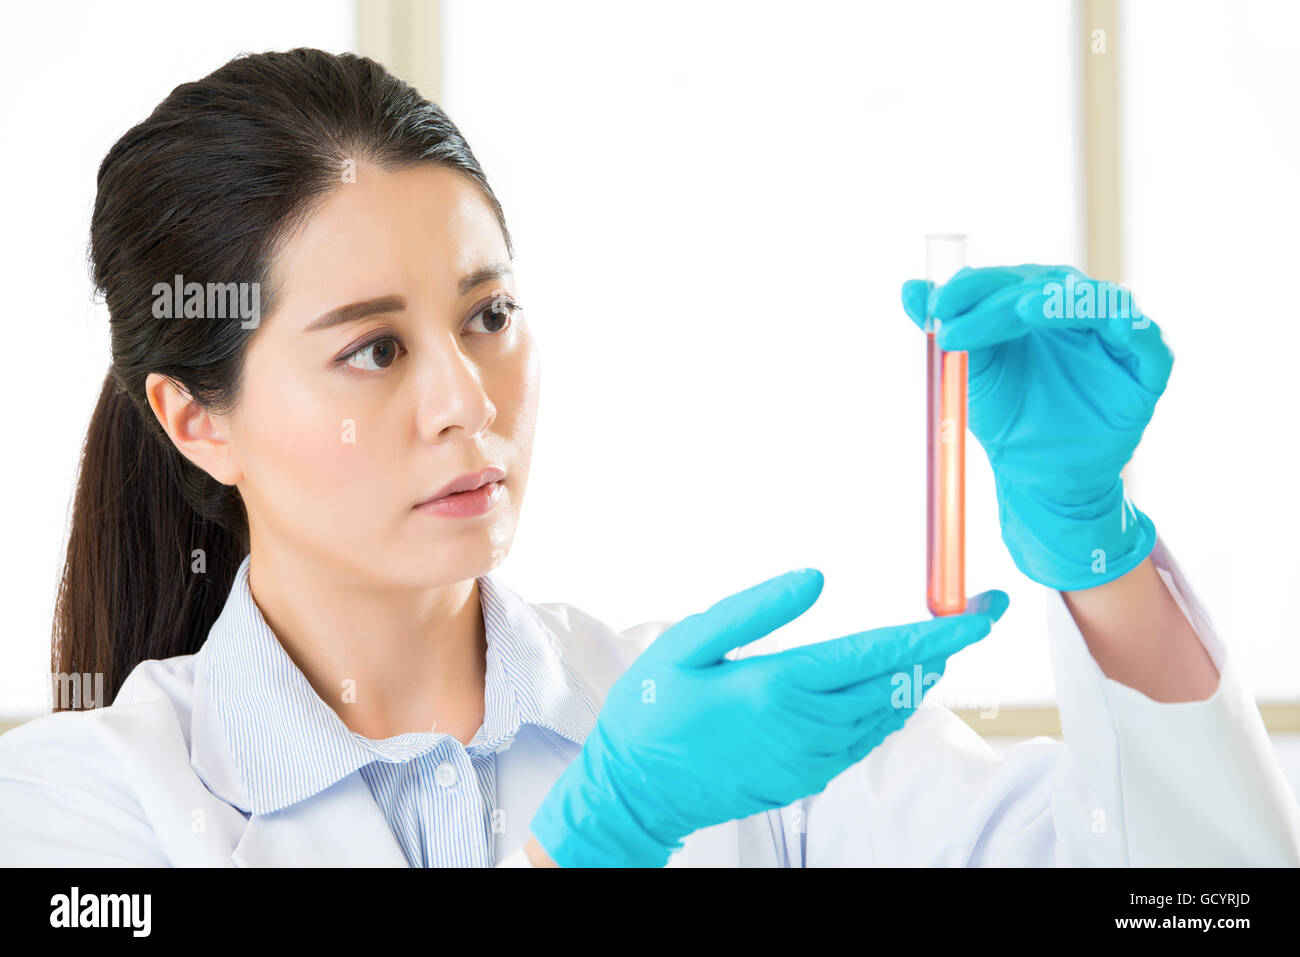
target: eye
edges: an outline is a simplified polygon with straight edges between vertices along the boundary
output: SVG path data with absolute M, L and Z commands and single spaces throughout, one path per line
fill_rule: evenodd
M 362 346 L 349 355 L 344 364 L 350 367 L 364 371 L 382 371 L 394 362 L 401 347 L 397 340 L 389 335 L 372 341 Z
M 516 313 L 522 310 L 521 306 L 512 300 L 502 297 L 498 297 L 471 318 L 470 323 L 477 321 L 479 316 L 488 316 L 484 324 L 488 327 L 482 330 L 492 335 L 501 332 L 509 325 Z

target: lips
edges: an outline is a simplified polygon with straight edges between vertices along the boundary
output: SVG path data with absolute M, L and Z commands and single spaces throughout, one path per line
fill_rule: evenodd
M 426 504 L 462 492 L 472 491 L 490 483 L 498 481 L 505 476 L 505 470 L 497 466 L 489 466 L 478 471 L 464 474 L 450 482 L 432 496 L 417 504 Z

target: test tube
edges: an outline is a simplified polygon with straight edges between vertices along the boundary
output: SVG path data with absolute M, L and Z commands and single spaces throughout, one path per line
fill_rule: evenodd
M 925 329 L 927 378 L 927 606 L 934 616 L 958 614 L 965 610 L 964 547 L 965 436 L 967 424 L 967 352 L 943 352 L 935 341 L 940 321 L 931 315 L 927 304 Z M 926 277 L 937 287 L 947 282 L 965 263 L 965 234 L 931 234 L 926 237 Z

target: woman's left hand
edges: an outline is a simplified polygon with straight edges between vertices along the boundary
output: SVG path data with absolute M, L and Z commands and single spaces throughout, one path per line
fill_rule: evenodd
M 1022 265 L 961 270 L 939 289 L 920 279 L 903 284 L 903 306 L 911 319 L 924 328 L 928 301 L 938 322 L 937 344 L 946 351 L 968 351 L 968 426 L 986 452 L 994 472 L 1003 538 L 1020 570 L 1037 582 L 1065 591 L 1091 588 L 1122 576 L 1146 558 L 1156 541 L 1152 521 L 1130 503 L 1119 475 L 1132 454 L 1168 381 L 1174 358 L 1155 323 L 1140 314 L 1127 291 L 1115 284 L 1095 281 L 1070 266 Z

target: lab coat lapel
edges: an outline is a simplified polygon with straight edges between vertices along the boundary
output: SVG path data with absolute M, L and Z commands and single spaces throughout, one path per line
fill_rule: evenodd
M 252 816 L 232 855 L 232 863 L 241 867 L 409 867 L 382 813 L 359 772 L 355 772 L 318 794 L 274 813 Z
M 345 866 L 409 866 L 368 786 L 358 770 L 310 797 L 270 814 L 251 814 L 230 858 L 233 865 L 246 867 Z M 195 674 L 191 728 L 191 767 L 217 798 L 249 815 L 252 808 L 209 691 L 206 645 L 199 651 Z

